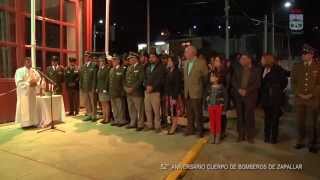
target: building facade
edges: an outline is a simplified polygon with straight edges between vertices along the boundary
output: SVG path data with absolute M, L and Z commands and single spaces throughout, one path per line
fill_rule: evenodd
M 50 65 L 50 57 L 55 56 L 60 57 L 60 64 L 66 66 L 68 57 L 77 57 L 79 65 L 81 62 L 83 51 L 92 49 L 92 0 L 35 0 L 36 4 L 36 66 L 45 71 L 46 67 Z M 31 55 L 31 48 L 30 41 L 31 27 L 30 12 L 31 0 L 0 0 L 0 123 L 14 121 L 16 101 L 16 96 L 15 92 L 8 94 L 2 94 L 15 88 L 14 77 L 15 70 L 24 65 L 24 58 Z

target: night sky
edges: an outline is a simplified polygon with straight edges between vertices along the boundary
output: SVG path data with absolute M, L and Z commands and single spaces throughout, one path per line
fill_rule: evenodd
M 218 29 L 219 25 L 224 26 L 224 0 L 150 0 L 151 4 L 151 41 L 172 39 L 182 37 L 187 34 L 190 28 L 197 27 L 192 30 L 197 36 L 217 35 L 224 36 L 224 29 Z M 116 23 L 116 41 L 111 44 L 112 51 L 123 52 L 137 49 L 137 43 L 146 42 L 146 0 L 111 0 L 111 24 Z M 271 14 L 272 0 L 230 0 L 230 11 L 231 37 L 240 37 L 242 34 L 260 32 L 263 30 L 263 25 L 256 24 L 248 20 L 248 16 L 254 18 L 263 19 L 264 14 L 268 14 L 271 21 Z M 305 24 L 304 35 L 298 37 L 315 46 L 320 49 L 320 23 L 318 5 L 317 0 L 293 0 L 294 8 L 298 8 L 304 11 Z M 284 26 L 288 26 L 288 10 L 282 7 L 285 0 L 274 0 L 274 5 L 277 9 L 276 18 L 276 23 Z M 100 19 L 105 17 L 105 0 L 94 0 L 94 20 L 96 23 Z M 98 36 L 97 41 L 97 49 L 100 50 L 104 49 L 104 39 L 103 34 Z M 105 27 L 98 24 L 97 30 L 103 32 Z M 168 35 L 164 37 L 159 35 L 165 31 Z M 282 31 L 280 28 L 276 31 Z

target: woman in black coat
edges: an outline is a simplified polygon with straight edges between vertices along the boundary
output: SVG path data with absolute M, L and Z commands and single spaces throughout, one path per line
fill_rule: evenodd
M 279 119 L 280 119 L 282 113 L 281 109 L 284 103 L 285 95 L 284 91 L 287 86 L 288 81 L 287 79 L 286 72 L 281 66 L 277 65 L 274 57 L 270 54 L 266 54 L 261 58 L 261 63 L 264 69 L 262 75 L 261 98 L 261 103 L 263 107 L 265 114 L 265 126 L 264 130 L 265 138 L 265 142 L 268 143 L 276 144 L 278 140 Z
M 177 118 L 178 116 L 182 115 L 182 110 L 179 101 L 180 96 L 181 98 L 182 90 L 181 84 L 182 80 L 182 76 L 180 71 L 177 66 L 178 65 L 177 61 L 178 62 L 176 58 L 169 56 L 171 57 L 168 57 L 167 69 L 166 78 L 164 89 L 165 102 L 165 106 L 167 117 L 172 123 L 171 122 L 172 125 L 170 131 L 167 133 L 170 135 L 174 134 L 176 129 L 178 125 Z

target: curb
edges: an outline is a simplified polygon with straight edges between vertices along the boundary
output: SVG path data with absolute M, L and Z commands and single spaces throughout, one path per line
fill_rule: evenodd
M 208 139 L 206 138 L 202 138 L 198 140 L 196 144 L 193 145 L 191 149 L 190 149 L 179 163 L 179 164 L 183 165 L 184 164 L 191 164 L 196 158 L 199 154 L 203 148 L 206 143 L 207 145 Z M 187 172 L 187 170 L 182 168 L 173 171 L 169 173 L 167 177 L 164 179 L 169 180 L 176 180 L 184 176 Z

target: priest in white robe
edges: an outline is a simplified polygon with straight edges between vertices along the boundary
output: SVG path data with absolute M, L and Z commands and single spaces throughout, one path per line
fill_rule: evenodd
M 37 121 L 36 98 L 37 92 L 37 88 L 39 85 L 40 80 L 40 76 L 38 72 L 31 67 L 31 59 L 26 57 L 25 62 L 25 66 L 18 69 L 17 70 L 15 74 L 15 81 L 17 88 L 17 99 L 16 114 L 15 121 L 20 124 L 22 128 L 33 127 L 31 126 L 36 126 L 40 123 L 38 122 Z

